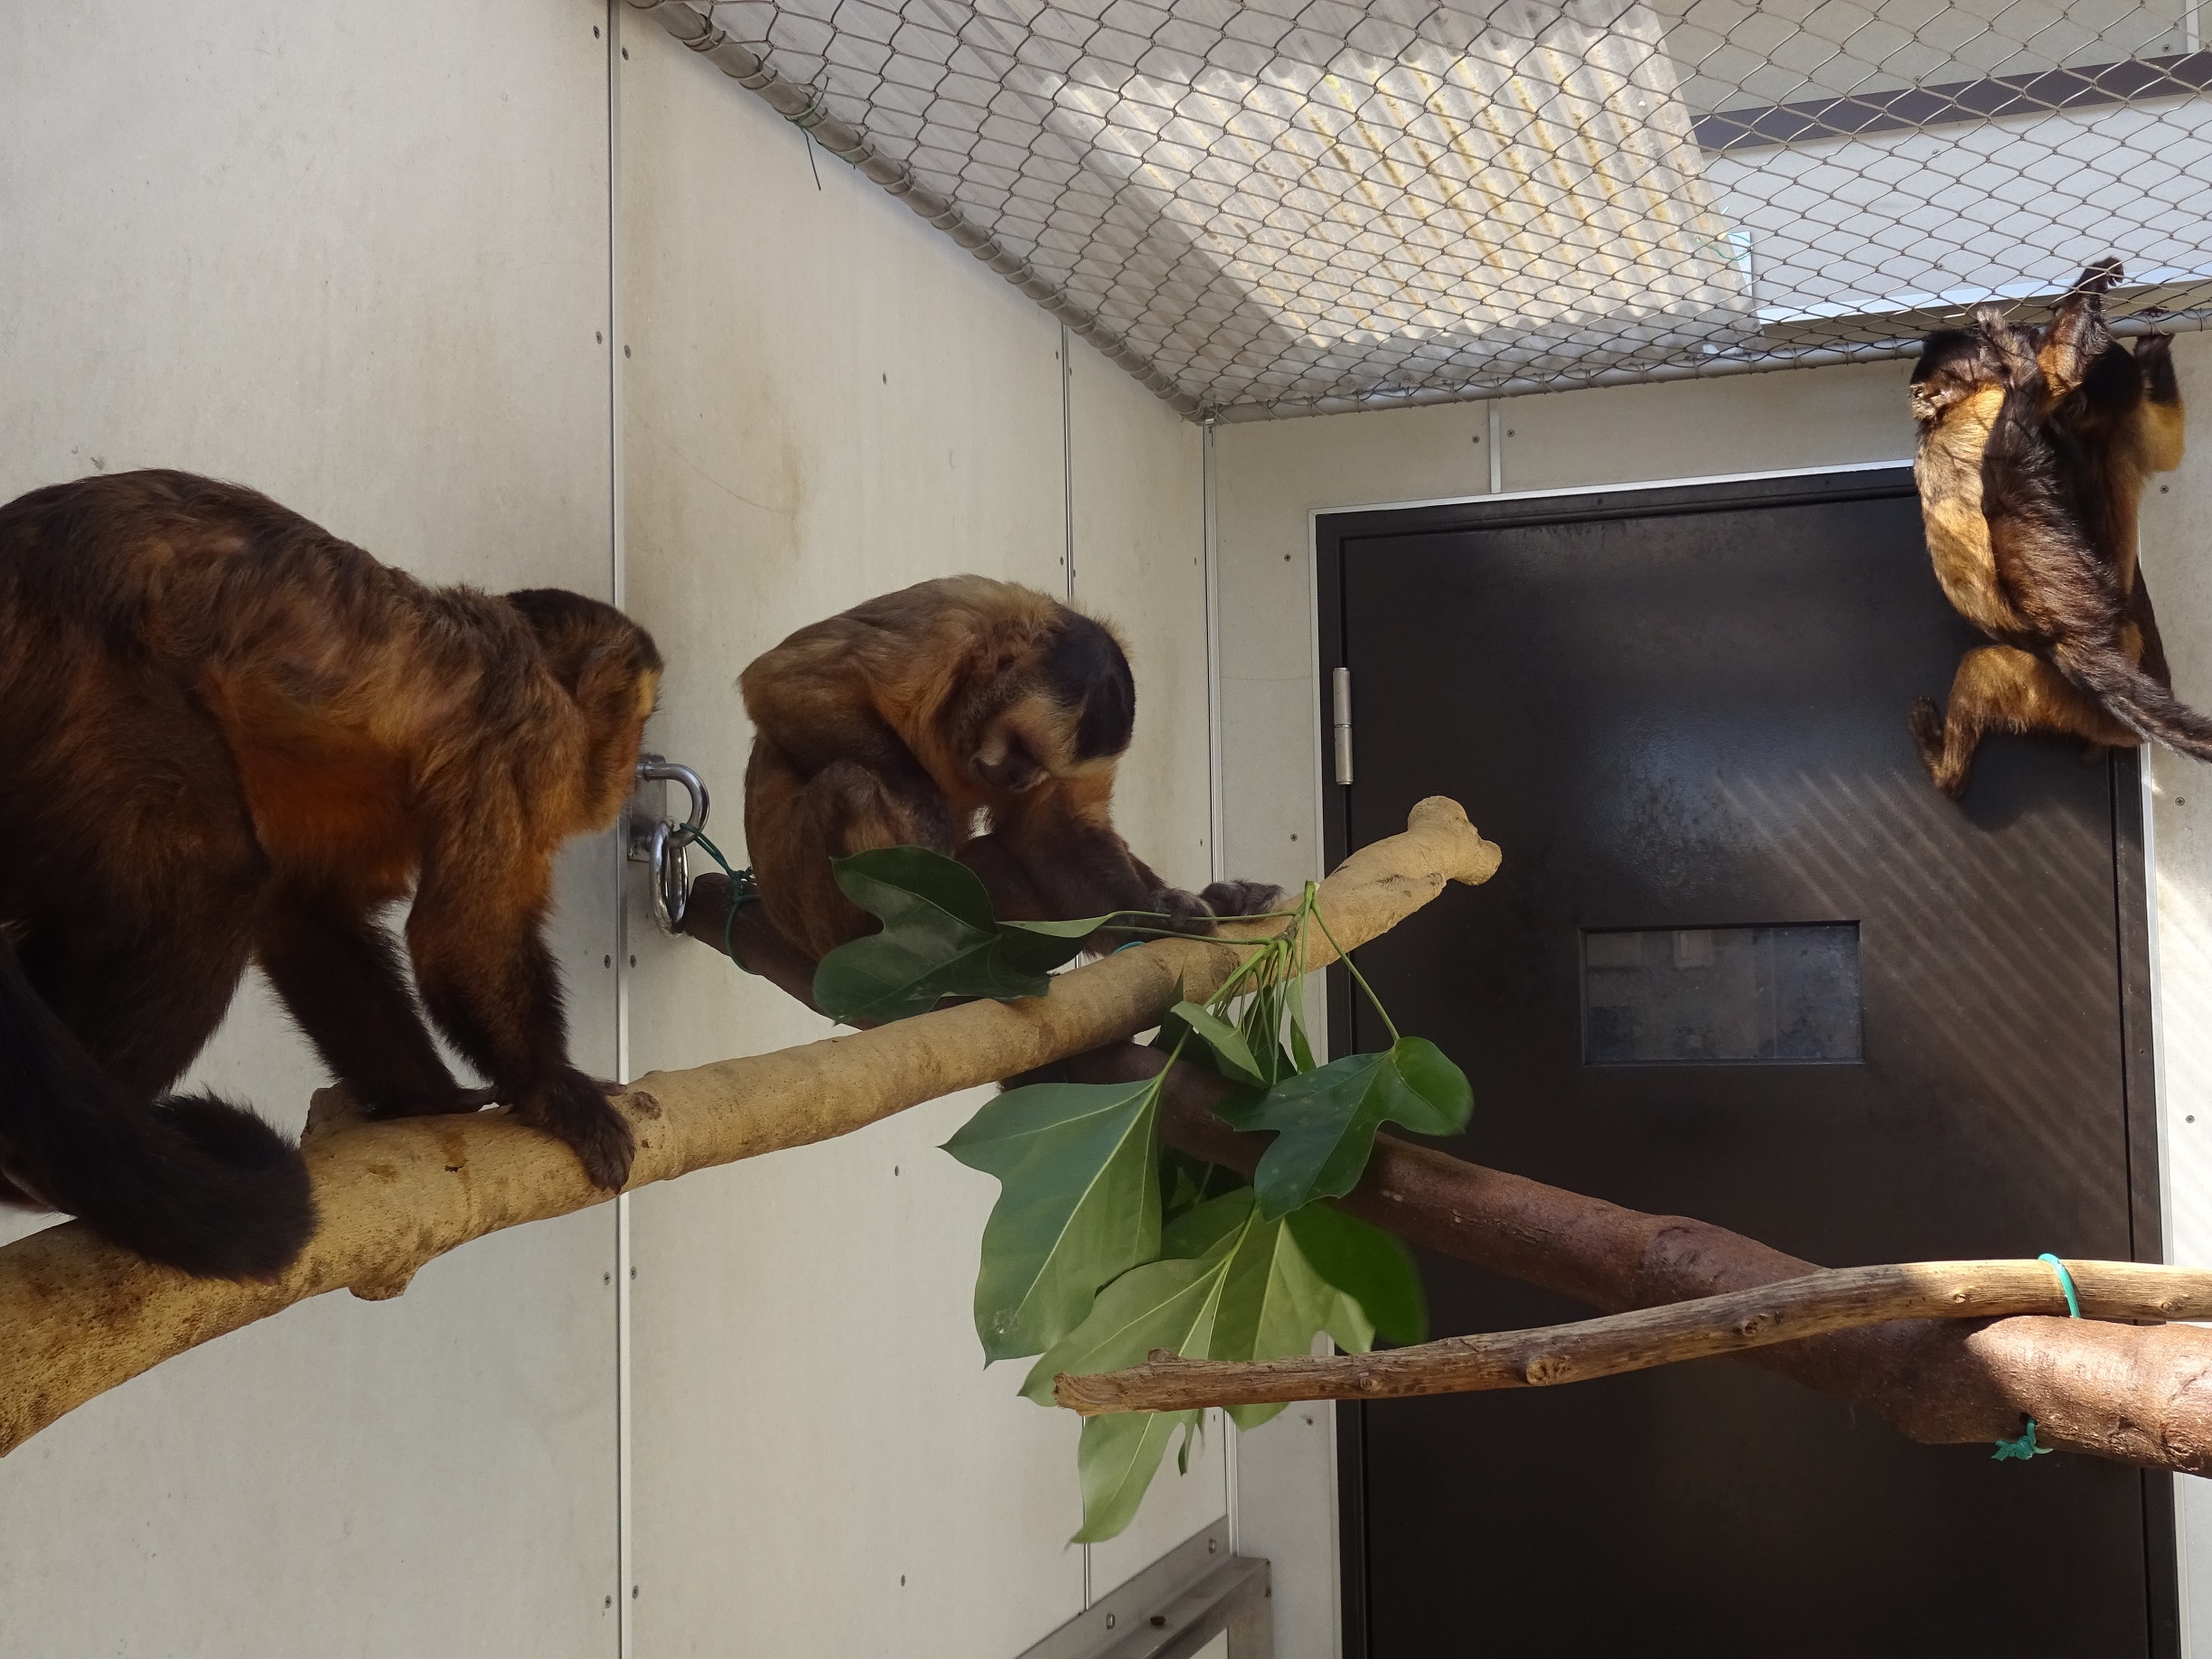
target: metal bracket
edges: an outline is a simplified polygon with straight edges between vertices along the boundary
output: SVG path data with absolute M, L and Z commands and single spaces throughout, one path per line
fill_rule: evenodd
M 710 805 L 705 783 L 692 768 L 655 755 L 642 755 L 636 767 L 637 787 L 625 813 L 626 854 L 631 862 L 647 864 L 655 918 L 662 931 L 672 934 L 680 931 L 689 892 L 688 847 L 704 827 Z M 679 822 L 667 818 L 666 783 L 681 783 L 689 797 L 688 817 Z
M 1024 1653 L 1019 1659 L 1190 1659 L 1224 1632 L 1231 1659 L 1272 1659 L 1271 1582 L 1268 1561 L 1231 1554 L 1225 1518 L 1201 1531 Z

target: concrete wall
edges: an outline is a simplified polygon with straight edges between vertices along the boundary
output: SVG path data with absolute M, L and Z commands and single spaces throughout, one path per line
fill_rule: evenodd
M 1484 494 L 1490 486 L 1491 408 L 1464 405 L 1222 427 L 1215 435 L 1225 853 L 1232 867 L 1319 874 L 1320 737 L 1314 666 L 1312 511 Z M 1903 394 L 1909 366 L 1900 362 L 1522 398 L 1495 406 L 1504 491 L 1522 492 L 1908 459 L 1914 439 Z M 2169 1258 L 2212 1261 L 2212 783 L 2194 763 L 2160 752 L 2152 762 L 2156 946 L 2160 970 Z M 1336 1471 L 1330 1416 L 1292 1411 L 1238 1445 L 1239 1549 L 1276 1561 L 1284 1659 L 1323 1659 L 1336 1652 L 1333 1508 Z M 2142 557 L 2181 692 L 2205 705 L 2212 694 L 2212 445 L 2200 440 L 2189 461 L 2146 498 Z M 2212 1482 L 2180 1482 L 2185 1576 L 2199 1609 L 2212 1609 Z M 2175 344 L 2185 392 L 2212 389 L 2212 337 L 2190 333 Z M 2192 1652 L 2212 1654 L 2212 1636 L 2200 1636 Z M 1465 802 L 1479 825 L 1484 807 Z

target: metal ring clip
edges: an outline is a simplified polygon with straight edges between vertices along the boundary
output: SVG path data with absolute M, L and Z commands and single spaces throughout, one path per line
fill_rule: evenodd
M 635 773 L 640 796 L 650 786 L 675 783 L 683 786 L 689 797 L 689 815 L 680 823 L 666 818 L 664 795 L 632 800 L 628 830 L 628 856 L 631 861 L 647 864 L 655 918 L 663 931 L 672 934 L 680 931 L 689 891 L 688 847 L 707 821 L 709 805 L 708 788 L 694 769 L 653 755 L 641 755 Z

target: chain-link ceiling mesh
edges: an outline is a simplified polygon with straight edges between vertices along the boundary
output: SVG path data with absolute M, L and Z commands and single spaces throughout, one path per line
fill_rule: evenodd
M 1180 408 L 1235 419 L 1906 353 L 1931 323 L 1982 301 L 2056 295 L 2092 259 L 2117 253 L 2128 274 L 2113 312 L 2195 326 L 2212 300 L 2212 57 L 2198 47 L 2195 0 L 2133 5 L 2039 0 L 1521 0 L 1452 5 L 1413 0 L 632 0 L 1108 350 Z

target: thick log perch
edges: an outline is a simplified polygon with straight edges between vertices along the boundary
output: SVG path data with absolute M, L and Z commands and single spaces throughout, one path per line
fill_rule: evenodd
M 319 1229 L 300 1260 L 277 1281 L 256 1284 L 197 1279 L 146 1262 L 70 1222 L 0 1249 L 0 1454 L 12 1449 L 71 1409 L 172 1356 L 314 1296 L 345 1288 L 370 1299 L 398 1295 L 423 1264 L 484 1233 L 605 1203 L 566 1148 L 497 1112 L 375 1123 L 314 1140 L 305 1149 L 320 1214 Z M 1050 997 L 1008 1004 L 984 1001 L 784 1051 L 640 1078 L 617 1101 L 638 1137 L 631 1189 L 685 1173 L 850 1132 L 910 1106 L 1091 1050 L 1154 1025 L 1178 995 L 1210 996 L 1245 953 L 1216 939 L 1155 942 L 1060 976 Z M 1336 939 L 1350 947 L 1389 929 L 1453 882 L 1486 880 L 1500 858 L 1452 801 L 1434 798 L 1415 807 L 1406 832 L 1360 850 L 1323 885 L 1319 902 Z M 1315 939 L 1311 961 L 1333 960 L 1325 940 Z
M 1554 1326 L 1456 1337 L 1370 1354 L 1208 1363 L 1157 1351 L 1146 1364 L 1107 1373 L 1055 1377 L 1057 1402 L 1084 1415 L 1325 1399 L 1379 1399 L 1555 1385 L 1723 1355 L 1902 1318 L 1973 1319 L 2029 1314 L 2071 1315 L 2057 1277 L 2047 1262 L 1999 1260 L 1889 1265 L 1829 1270 L 1750 1289 Z M 2212 1270 L 2123 1262 L 2067 1261 L 2084 1318 L 2176 1320 L 2212 1318 Z

